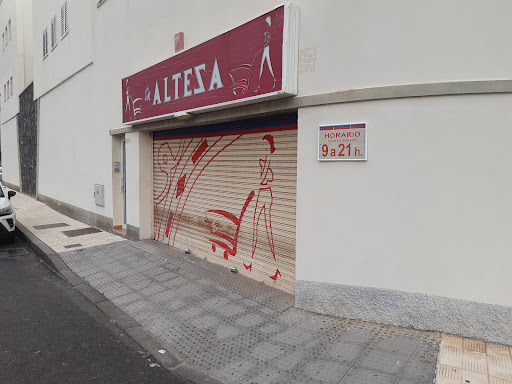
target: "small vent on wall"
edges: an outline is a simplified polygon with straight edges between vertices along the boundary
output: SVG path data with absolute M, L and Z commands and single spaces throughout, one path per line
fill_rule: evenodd
M 47 57 L 48 53 L 48 30 L 46 27 L 43 31 L 42 41 L 43 45 L 43 58 Z
M 58 42 L 57 35 L 57 15 L 56 15 L 52 18 L 51 23 L 51 45 L 52 49 L 55 48 Z
M 69 28 L 68 7 L 68 1 L 66 1 L 62 4 L 61 9 L 61 38 L 62 38 L 69 32 Z

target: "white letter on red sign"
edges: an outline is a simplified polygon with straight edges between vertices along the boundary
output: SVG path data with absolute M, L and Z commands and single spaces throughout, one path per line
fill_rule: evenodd
M 170 94 L 169 96 L 168 93 L 168 77 L 167 77 L 165 78 L 164 79 L 164 102 L 170 102 L 171 100 Z
M 181 73 L 177 73 L 172 76 L 172 80 L 174 81 L 175 87 L 175 100 L 179 99 L 178 91 L 179 91 L 178 83 L 178 79 L 181 79 Z
M 209 90 L 210 91 L 214 90 L 216 85 L 216 89 L 223 88 L 223 84 L 222 83 L 221 78 L 218 67 L 217 60 L 218 59 L 215 59 L 214 66 L 211 79 Z
M 195 67 L 194 68 L 195 73 L 198 85 L 199 85 L 198 88 L 194 88 L 194 95 L 199 94 L 205 92 L 204 84 L 203 83 L 200 72 L 201 70 L 205 71 L 205 64 L 202 64 Z
M 161 104 L 161 101 L 159 93 L 158 82 L 156 81 L 155 85 L 154 98 L 153 105 L 160 104 Z
M 184 90 L 183 97 L 187 97 L 192 95 L 192 91 L 193 90 L 189 89 L 190 84 L 190 80 L 189 77 L 192 73 L 192 69 L 188 69 L 183 72 L 184 76 Z

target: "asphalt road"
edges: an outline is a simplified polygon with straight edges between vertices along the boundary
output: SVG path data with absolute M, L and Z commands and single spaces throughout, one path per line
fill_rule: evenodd
M 118 327 L 112 323 L 91 303 L 64 281 L 50 271 L 31 251 L 21 240 L 17 239 L 14 244 L 0 243 L 0 384 L 57 383 L 76 384 L 89 383 L 99 384 L 156 383 L 189 384 L 189 382 L 178 378 L 164 368 L 150 365 L 157 363 L 146 352 Z

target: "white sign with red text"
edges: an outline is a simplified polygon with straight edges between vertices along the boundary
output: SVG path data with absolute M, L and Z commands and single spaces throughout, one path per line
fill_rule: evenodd
M 325 126 L 319 126 L 318 133 L 318 159 L 321 161 L 356 161 L 367 160 L 367 149 L 366 145 L 367 141 L 367 134 L 366 123 L 360 123 L 356 124 L 333 125 Z

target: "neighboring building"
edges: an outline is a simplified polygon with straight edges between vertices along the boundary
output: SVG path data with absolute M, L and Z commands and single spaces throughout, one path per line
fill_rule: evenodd
M 36 169 L 36 152 L 37 146 L 34 140 L 37 136 L 36 127 L 34 119 L 36 106 L 31 95 L 33 78 L 32 33 L 32 0 L 1 0 L 0 5 L 0 28 L 2 35 L 2 48 L 0 55 L 0 137 L 3 171 L 3 180 L 19 187 L 23 178 L 25 182 L 24 192 L 35 194 L 31 187 L 36 185 L 35 179 Z M 19 146 L 19 129 L 33 142 L 24 141 L 23 146 Z M 20 169 L 20 157 L 22 166 Z
M 296 295 L 296 306 L 323 313 L 417 328 L 448 331 L 512 344 L 512 284 L 508 274 L 512 267 L 512 205 L 510 201 L 512 153 L 508 149 L 512 119 L 512 54 L 507 49 L 512 3 L 501 0 L 416 3 L 408 1 L 297 0 L 282 7 L 279 1 L 242 2 L 233 0 L 219 2 L 38 0 L 33 2 L 34 96 L 39 106 L 37 198 L 74 217 L 107 230 L 118 230 L 135 239 L 153 239 L 181 248 Z M 21 185 L 12 170 L 19 169 L 14 148 L 4 153 L 4 179 L 14 187 Z M 9 126 L 2 125 L 2 139 L 16 144 Z M 326 161 L 350 157 L 356 161 Z

